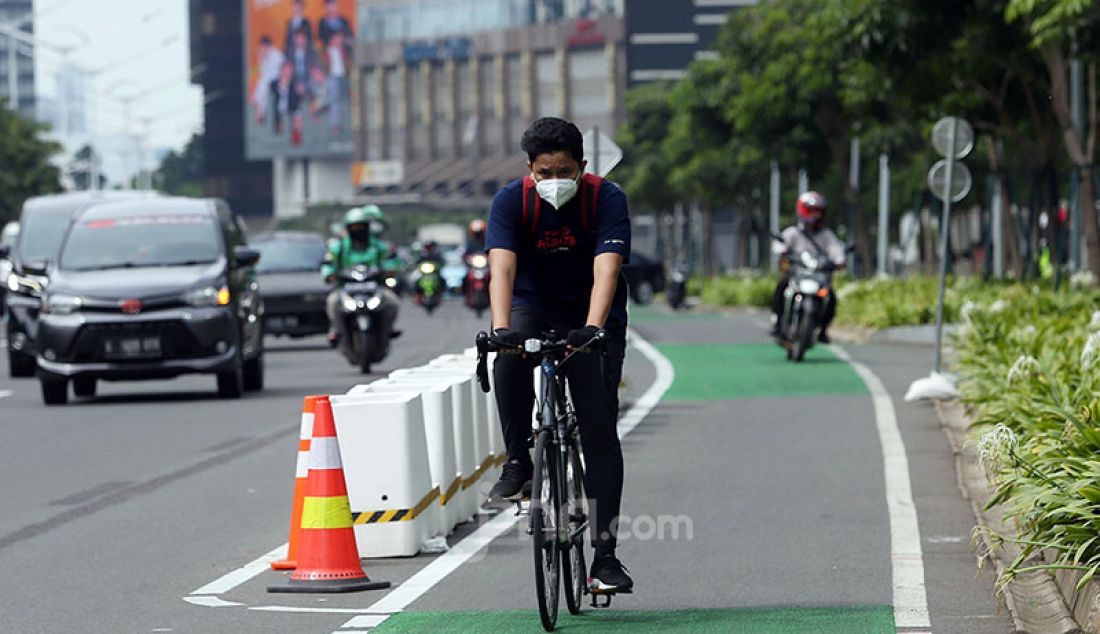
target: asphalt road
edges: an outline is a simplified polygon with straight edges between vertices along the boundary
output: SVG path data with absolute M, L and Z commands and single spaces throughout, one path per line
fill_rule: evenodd
M 0 632 L 351 632 L 365 629 L 349 621 L 387 593 L 377 592 L 335 596 L 271 595 L 264 590 L 284 573 L 263 572 L 219 597 L 239 606 L 215 608 L 188 604 L 183 597 L 285 542 L 301 396 L 308 393 L 340 393 L 364 379 L 319 341 L 268 341 L 267 390 L 239 401 L 217 400 L 212 376 L 161 382 L 104 384 L 97 399 L 46 409 L 34 381 L 0 379 L 0 603 Z M 780 350 L 764 342 L 759 317 L 735 315 L 673 317 L 653 309 L 634 312 L 636 328 L 674 365 L 677 380 L 646 419 L 624 441 L 627 473 L 623 510 L 633 535 L 623 540 L 619 554 L 638 580 L 636 594 L 617 598 L 611 610 L 560 619 L 561 631 L 892 632 L 890 535 L 880 448 L 870 396 L 847 364 L 819 348 L 802 367 L 782 362 Z M 990 575 L 976 577 L 968 539 L 972 517 L 956 486 L 951 451 L 929 406 L 900 401 L 908 382 L 926 372 L 928 349 L 896 346 L 844 346 L 881 378 L 893 399 L 910 463 L 933 632 L 1011 632 L 1010 619 L 994 602 Z M 513 527 L 382 626 L 377 631 L 537 631 L 529 542 Z M 400 319 L 406 332 L 379 374 L 466 347 L 479 323 L 458 305 L 448 304 L 431 319 L 407 304 Z M 422 557 L 364 562 L 370 576 L 400 584 L 436 558 Z M 628 356 L 627 400 L 634 400 L 657 375 L 644 356 L 633 350 Z M 450 536 L 453 546 L 491 519 L 484 516 Z

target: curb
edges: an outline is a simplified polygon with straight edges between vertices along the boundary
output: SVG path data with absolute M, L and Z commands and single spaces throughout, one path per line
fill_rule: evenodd
M 1071 634 L 1083 632 L 1067 605 L 1063 591 L 1072 589 L 1077 577 L 1065 576 L 1069 580 L 1060 587 L 1054 576 L 1042 570 L 1019 575 L 998 594 L 1008 609 L 1018 632 L 1034 634 Z M 1016 535 L 1016 526 L 1004 523 L 1001 504 L 985 511 L 986 505 L 993 495 L 993 490 L 979 464 L 973 443 L 968 443 L 969 418 L 962 403 L 955 400 L 946 402 L 935 401 L 935 409 L 955 455 L 958 484 L 963 497 L 969 500 L 978 525 L 989 528 L 1000 534 Z M 983 552 L 991 552 L 990 558 L 999 576 L 1020 552 L 1018 547 L 1008 542 L 1000 545 L 994 545 L 986 534 L 975 538 L 975 546 Z M 1093 589 L 1088 605 L 1094 603 L 1097 589 Z

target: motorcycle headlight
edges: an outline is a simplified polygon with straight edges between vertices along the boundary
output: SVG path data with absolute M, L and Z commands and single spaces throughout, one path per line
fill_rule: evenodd
M 424 274 L 430 274 L 436 271 L 436 265 L 431 262 L 422 262 L 419 267 L 420 272 Z
M 192 290 L 184 294 L 181 298 L 184 303 L 196 307 L 208 307 L 229 305 L 230 299 L 230 292 L 228 288 L 224 286 L 221 287 L 209 286 Z
M 343 306 L 347 311 L 352 312 L 358 310 L 359 306 L 357 300 L 348 294 L 344 294 L 342 297 L 342 302 Z
M 487 257 L 483 255 L 475 255 L 470 258 L 470 266 L 476 268 L 482 268 L 487 266 L 488 262 Z
M 41 306 L 41 313 L 45 314 L 64 315 L 71 314 L 81 309 L 82 301 L 80 297 L 70 295 L 56 294 L 44 296 Z
M 815 294 L 820 290 L 821 286 L 819 283 L 811 279 L 804 279 L 799 281 L 799 290 L 804 294 Z
M 382 303 L 382 299 L 378 296 L 374 296 L 367 300 L 365 305 L 367 309 L 372 311 L 377 309 Z
M 397 278 L 393 277 L 387 277 L 384 282 L 386 286 L 392 289 L 397 287 L 398 282 Z
M 814 256 L 808 252 L 803 252 L 801 255 L 801 260 L 803 265 L 810 269 L 814 269 L 818 268 L 818 259 Z

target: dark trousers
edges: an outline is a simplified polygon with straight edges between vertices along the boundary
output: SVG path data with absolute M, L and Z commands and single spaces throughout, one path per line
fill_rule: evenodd
M 785 308 L 785 301 L 784 292 L 789 282 L 789 274 L 783 274 L 780 277 L 771 302 L 771 309 L 777 320 L 781 318 Z M 831 296 L 831 301 L 826 303 L 821 328 L 822 331 L 826 331 L 835 317 L 837 306 L 837 300 L 835 292 Z
M 625 335 L 611 336 L 604 367 L 609 376 L 601 376 L 599 354 L 595 352 L 574 354 L 561 368 L 566 377 L 577 418 L 586 467 L 585 487 L 590 504 L 590 514 L 596 515 L 592 540 L 597 555 L 613 553 L 616 543 L 616 528 L 614 524 L 619 515 L 623 483 L 623 456 L 617 432 L 618 407 L 618 386 L 621 378 L 625 347 Z M 509 458 L 530 462 L 530 442 L 532 435 L 532 416 L 535 400 L 533 371 L 536 366 L 531 360 L 512 354 L 499 354 L 494 365 L 495 392 Z M 581 327 L 585 324 L 555 323 L 528 309 L 517 307 L 511 312 L 511 329 L 531 337 L 540 337 L 548 330 L 556 330 L 562 337 L 571 329 Z

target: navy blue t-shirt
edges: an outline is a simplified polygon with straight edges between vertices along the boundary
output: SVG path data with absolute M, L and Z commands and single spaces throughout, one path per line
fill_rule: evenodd
M 626 259 L 630 253 L 631 230 L 627 200 L 622 190 L 610 181 L 603 181 L 598 192 L 595 231 L 586 231 L 582 226 L 581 191 L 560 210 L 541 200 L 538 224 L 533 233 L 523 227 L 523 178 L 510 183 L 497 193 L 492 202 L 486 238 L 486 250 L 503 249 L 517 253 L 517 265 L 513 305 L 530 307 L 567 326 L 580 328 L 585 325 L 594 281 L 593 264 L 595 256 L 604 253 L 618 253 Z M 625 278 L 621 275 L 605 329 L 614 332 L 625 331 L 627 291 Z

